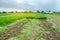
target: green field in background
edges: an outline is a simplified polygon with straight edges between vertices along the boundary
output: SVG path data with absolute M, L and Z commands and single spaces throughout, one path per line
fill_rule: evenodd
M 14 22 L 18 20 L 20 20 L 24 18 L 31 18 L 38 19 L 39 17 L 39 19 L 43 18 L 43 19 L 47 17 L 43 14 L 35 13 L 7 13 L 5 14 L 0 14 L 1 15 L 0 18 L 0 26 L 5 26 Z

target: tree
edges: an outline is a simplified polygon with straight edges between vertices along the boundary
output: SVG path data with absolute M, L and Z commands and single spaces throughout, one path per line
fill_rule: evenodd
M 40 13 L 39 9 L 38 11 L 37 9 L 37 13 Z
M 28 11 L 24 11 L 24 13 L 28 13 Z
M 55 11 L 52 13 L 57 13 Z
M 2 13 L 6 13 L 4 10 Z
M 44 13 L 44 11 L 40 11 L 43 13 Z
M 52 11 L 47 11 L 50 13 Z
M 11 13 L 14 13 L 12 10 Z
M 15 13 L 18 13 L 18 11 L 15 11 Z
M 34 13 L 31 11 L 29 11 L 29 13 Z
M 47 12 L 41 11 L 41 13 L 45 14 Z
M 0 11 L 0 13 L 1 13 L 1 12 Z
M 41 11 L 41 13 L 46 13 L 43 11 Z

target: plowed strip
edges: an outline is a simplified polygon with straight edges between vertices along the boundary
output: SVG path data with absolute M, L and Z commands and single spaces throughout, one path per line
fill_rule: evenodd
M 58 37 L 60 34 L 58 34 L 58 32 L 52 29 L 51 30 L 51 26 L 54 24 L 48 23 L 47 24 L 46 20 L 40 20 L 42 24 L 42 26 L 46 31 L 50 32 L 50 34 L 46 34 L 40 33 L 40 37 L 44 38 L 46 40 L 60 40 L 60 37 Z
M 31 21 L 31 19 L 28 19 L 24 20 L 15 24 L 16 25 L 13 25 L 6 29 L 4 33 L 3 31 L 0 35 L 0 40 L 8 40 L 8 38 L 17 36 L 17 35 L 21 34 L 21 30 L 23 29 L 23 25 Z

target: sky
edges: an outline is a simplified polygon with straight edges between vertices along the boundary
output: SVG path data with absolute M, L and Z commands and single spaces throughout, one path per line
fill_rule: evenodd
M 60 11 L 60 0 L 0 0 L 0 11 L 21 11 L 30 10 L 34 11 L 38 10 L 43 11 Z

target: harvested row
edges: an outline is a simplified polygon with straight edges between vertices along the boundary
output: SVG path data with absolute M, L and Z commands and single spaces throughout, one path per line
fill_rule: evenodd
M 13 25 L 9 27 L 5 30 L 5 32 L 0 33 L 0 40 L 7 40 L 11 37 L 14 37 L 20 34 L 21 34 L 21 30 L 23 29 L 23 25 L 31 21 L 31 19 L 28 19 L 24 20 Z
M 54 16 L 53 15 L 50 16 L 50 15 L 48 16 L 48 20 L 51 20 L 51 22 L 53 24 L 53 26 L 57 27 L 55 29 L 57 29 L 57 30 L 53 31 L 56 36 L 56 40 L 60 40 L 60 19 L 59 16 L 56 16 L 56 15 Z M 57 19 L 56 19 L 57 18 Z M 58 31 L 57 31 L 58 30 Z
M 51 29 L 51 26 L 53 26 L 53 24 L 52 23 L 47 23 L 47 21 L 46 20 L 40 20 L 41 23 L 41 27 L 43 27 L 45 29 L 45 31 L 49 31 L 47 33 L 40 33 L 40 35 L 39 36 L 45 39 L 45 40 L 60 40 L 60 37 L 59 36 L 60 34 L 58 34 L 59 32 L 56 31 L 56 30 Z M 44 32 L 44 31 L 43 32 Z
M 60 16 L 52 15 L 46 15 L 48 16 L 48 20 L 50 20 L 52 24 L 60 27 L 60 17 L 59 19 Z

